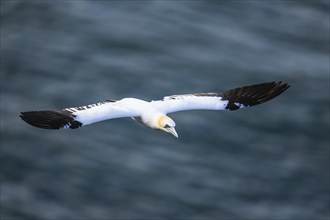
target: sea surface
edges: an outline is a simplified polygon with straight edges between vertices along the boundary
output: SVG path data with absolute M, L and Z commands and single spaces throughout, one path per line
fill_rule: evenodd
M 80 0 L 62 1 L 13 1 L 1 0 L 1 177 L 0 200 L 1 220 L 235 220 L 329 220 L 329 26 L 329 2 L 325 0 L 301 1 L 87 1 Z M 280 96 L 262 105 L 235 111 L 190 111 L 171 114 L 177 125 L 178 139 L 166 133 L 152 130 L 128 118 L 105 121 L 75 130 L 44 130 L 29 126 L 18 117 L 21 111 L 56 109 L 90 104 L 106 100 L 132 97 L 148 100 L 157 100 L 169 95 L 202 92 L 217 92 L 237 87 L 272 81 L 284 81 L 292 86 Z

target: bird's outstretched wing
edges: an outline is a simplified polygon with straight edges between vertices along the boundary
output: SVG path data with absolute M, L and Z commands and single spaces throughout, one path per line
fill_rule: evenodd
M 154 106 L 160 110 L 165 113 L 170 113 L 179 111 L 190 110 L 197 110 L 201 109 L 210 110 L 236 110 L 240 108 L 257 105 L 263 103 L 272 99 L 284 92 L 284 91 L 290 87 L 289 85 L 281 82 L 272 82 L 259 84 L 232 89 L 223 92 L 215 93 L 203 93 L 193 94 L 179 95 L 167 96 L 162 100 L 152 102 Z
M 114 118 L 129 117 L 135 117 L 139 115 L 136 112 L 128 110 L 125 106 L 116 103 L 116 101 L 110 100 L 105 101 L 90 105 L 83 106 L 70 108 L 66 108 L 59 111 L 46 110 L 42 111 L 37 111 L 21 112 L 20 116 L 24 121 L 33 126 L 45 129 L 61 129 L 70 128 L 74 129 L 86 125 L 105 120 Z

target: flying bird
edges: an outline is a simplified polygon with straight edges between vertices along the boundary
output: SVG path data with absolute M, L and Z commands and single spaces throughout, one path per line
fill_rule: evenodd
M 191 110 L 235 110 L 246 107 L 260 104 L 269 101 L 282 93 L 290 87 L 287 83 L 283 83 L 281 82 L 270 82 L 236 88 L 222 92 L 202 93 L 167 96 L 161 100 L 151 101 L 146 101 L 134 98 L 126 98 L 119 100 L 108 100 L 94 104 L 84 106 L 67 108 L 57 111 L 49 110 L 21 112 L 20 117 L 27 123 L 38 128 L 49 129 L 65 129 L 69 128 L 74 129 L 101 121 L 117 118 L 130 117 L 137 121 L 142 122 L 150 128 L 167 132 L 178 138 L 178 135 L 175 129 L 176 124 L 167 114 L 180 111 Z

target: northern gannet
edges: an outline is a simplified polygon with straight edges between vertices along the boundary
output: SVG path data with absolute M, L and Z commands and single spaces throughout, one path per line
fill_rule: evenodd
M 272 82 L 264 83 L 227 90 L 223 92 L 203 93 L 179 95 L 167 96 L 160 100 L 150 102 L 134 98 L 126 98 L 119 100 L 108 100 L 94 104 L 84 106 L 67 108 L 57 111 L 49 110 L 21 112 L 20 116 L 24 121 L 33 126 L 45 129 L 65 129 L 69 128 L 73 129 L 105 120 L 117 118 L 130 117 L 145 124 L 150 128 L 164 131 L 170 133 L 178 138 L 178 135 L 175 129 L 175 123 L 167 114 L 180 111 L 191 110 L 235 110 L 246 107 L 260 104 L 270 100 L 279 95 L 290 87 L 287 83 L 283 83 L 281 82 Z

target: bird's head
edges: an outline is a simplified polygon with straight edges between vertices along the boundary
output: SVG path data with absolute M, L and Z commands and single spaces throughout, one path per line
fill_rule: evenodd
M 176 137 L 177 139 L 178 137 L 178 135 L 175 129 L 176 124 L 175 123 L 171 118 L 165 115 L 163 115 L 158 118 L 158 129 L 159 129 L 166 132 L 170 133 Z

